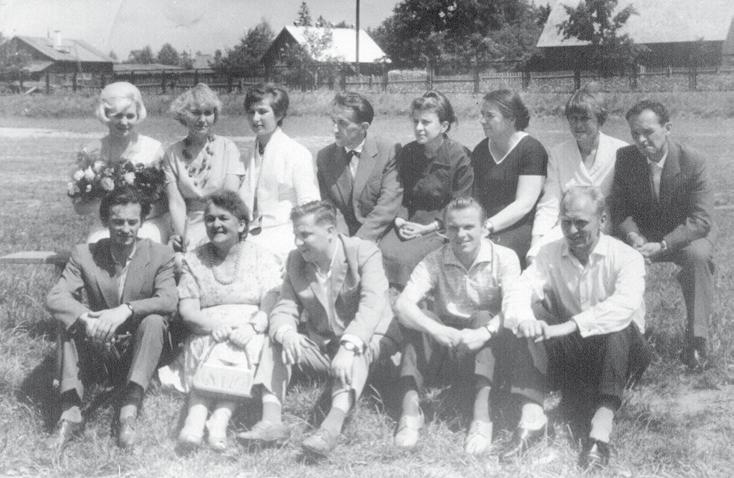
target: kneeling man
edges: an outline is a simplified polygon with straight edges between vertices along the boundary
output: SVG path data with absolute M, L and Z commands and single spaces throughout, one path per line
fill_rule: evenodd
M 263 400 L 263 419 L 249 431 L 238 435 L 241 440 L 276 441 L 287 437 L 287 430 L 281 421 L 281 405 L 293 365 L 306 373 L 330 374 L 332 382 L 332 407 L 318 429 L 301 443 L 305 451 L 325 457 L 335 447 L 345 418 L 364 388 L 371 364 L 381 356 L 388 356 L 398 348 L 397 326 L 389 302 L 387 280 L 383 269 L 381 253 L 373 242 L 336 233 L 336 211 L 329 202 L 314 201 L 294 208 L 291 213 L 297 250 L 291 252 L 286 263 L 286 273 L 279 300 L 270 314 L 269 335 L 275 346 L 265 348 L 259 365 L 264 375 L 271 366 L 272 385 Z
M 60 279 L 48 294 L 46 305 L 53 317 L 61 323 L 60 343 L 62 360 L 61 395 L 62 414 L 59 423 L 58 435 L 53 445 L 60 448 L 82 429 L 81 401 L 84 388 L 81 377 L 100 369 L 100 358 L 96 353 L 102 348 L 118 350 L 129 367 L 119 417 L 118 444 L 125 449 L 135 442 L 135 423 L 145 390 L 159 362 L 167 332 L 167 317 L 177 309 L 177 294 L 174 276 L 174 255 L 170 248 L 145 239 L 138 239 L 137 234 L 150 208 L 133 189 L 119 188 L 101 200 L 100 217 L 109 230 L 109 238 L 75 247 Z M 114 344 L 122 334 L 129 334 L 132 342 L 126 350 Z M 88 304 L 82 303 L 82 291 L 86 295 Z
M 396 311 L 401 324 L 407 329 L 401 365 L 401 383 L 404 391 L 401 417 L 395 437 L 395 445 L 402 448 L 413 448 L 417 443 L 424 421 L 419 405 L 418 389 L 439 375 L 463 376 L 473 381 L 476 392 L 474 399 L 473 418 L 465 443 L 465 450 L 473 455 L 485 452 L 490 447 L 492 432 L 489 405 L 489 392 L 495 376 L 496 361 L 502 340 L 499 335 L 503 289 L 519 277 L 520 269 L 518 257 L 511 249 L 494 244 L 487 238 L 488 232 L 484 227 L 486 215 L 481 206 L 471 198 L 454 199 L 446 208 L 444 217 L 449 243 L 426 256 L 413 271 L 409 281 L 396 302 Z M 433 301 L 432 313 L 422 309 L 419 304 L 427 297 Z
M 512 378 L 514 388 L 524 390 L 521 419 L 513 440 L 500 458 L 507 461 L 521 455 L 545 432 L 547 421 L 542 408 L 547 377 L 550 387 L 560 388 L 564 404 L 573 404 L 590 412 L 590 430 L 578 463 L 584 468 L 604 467 L 609 461 L 609 444 L 614 415 L 621 404 L 623 392 L 630 379 L 637 379 L 649 364 L 650 351 L 641 333 L 644 329 L 644 313 L 645 266 L 643 256 L 631 247 L 600 232 L 606 219 L 604 198 L 598 188 L 577 186 L 568 189 L 560 203 L 560 224 L 565 237 L 542 247 L 535 259 L 505 296 L 503 307 L 505 325 L 519 337 L 513 362 Z

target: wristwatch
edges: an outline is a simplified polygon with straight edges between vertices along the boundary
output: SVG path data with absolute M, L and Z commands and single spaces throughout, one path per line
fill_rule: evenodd
M 134 316 L 134 310 L 132 306 L 129 302 L 124 303 L 124 305 L 130 310 L 131 316 L 131 317 Z
M 352 342 L 348 341 L 341 341 L 339 345 L 347 351 L 352 353 L 356 355 L 360 354 L 360 348 Z
M 668 246 L 666 241 L 664 239 L 660 241 L 661 251 L 663 251 L 663 252 L 668 250 Z

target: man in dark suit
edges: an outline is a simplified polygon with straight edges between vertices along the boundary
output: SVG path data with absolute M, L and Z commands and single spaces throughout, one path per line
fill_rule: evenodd
M 399 179 L 396 163 L 396 155 L 400 146 L 367 133 L 375 114 L 372 107 L 365 98 L 356 93 L 338 93 L 334 100 L 331 115 L 334 126 L 335 142 L 318 152 L 317 159 L 317 175 L 322 199 L 330 201 L 338 210 L 338 232 L 376 242 L 388 231 L 402 203 L 402 186 Z
M 706 343 L 710 318 L 712 311 L 714 282 L 713 249 L 714 234 L 711 214 L 713 204 L 712 189 L 703 155 L 670 139 L 671 124 L 668 112 L 662 104 L 645 99 L 632 107 L 626 116 L 635 145 L 618 149 L 611 204 L 612 221 L 617 234 L 638 250 L 649 261 L 671 261 L 682 267 L 679 277 L 687 310 L 687 344 L 683 357 L 689 368 L 700 370 L 706 365 Z
M 101 349 L 118 351 L 124 364 L 130 360 L 119 416 L 118 445 L 124 448 L 130 448 L 135 442 L 135 423 L 145 390 L 158 364 L 165 342 L 167 330 L 167 316 L 176 310 L 177 294 L 174 276 L 174 257 L 171 248 L 138 238 L 137 234 L 150 208 L 133 189 L 119 188 L 103 199 L 100 208 L 101 221 L 108 227 L 110 237 L 94 243 L 76 246 L 59 280 L 49 293 L 46 306 L 61 327 L 58 345 L 61 349 L 61 399 L 62 409 L 57 436 L 51 438 L 51 445 L 59 449 L 82 429 L 81 401 L 84 390 L 82 378 L 98 370 L 104 362 L 98 354 Z M 129 334 L 131 342 L 127 350 L 119 349 L 116 343 L 123 334 Z M 84 292 L 86 303 L 81 299 Z
M 281 419 L 280 408 L 293 366 L 307 373 L 332 376 L 331 408 L 319 428 L 301 443 L 305 451 L 324 457 L 335 447 L 346 416 L 365 386 L 372 365 L 381 357 L 388 357 L 397 350 L 399 335 L 388 296 L 388 283 L 383 269 L 381 252 L 373 242 L 336 233 L 336 213 L 332 205 L 325 201 L 316 201 L 295 207 L 291 213 L 297 249 L 289 255 L 280 298 L 270 314 L 269 335 L 271 340 L 263 351 L 257 371 L 270 376 L 272 396 L 263 398 L 263 418 L 252 430 L 238 435 L 241 440 L 277 441 L 288 436 Z

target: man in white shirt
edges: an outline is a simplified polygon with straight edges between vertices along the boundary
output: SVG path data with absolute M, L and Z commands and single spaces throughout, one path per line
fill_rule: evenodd
M 542 408 L 546 376 L 550 386 L 561 389 L 565 405 L 588 411 L 591 416 L 589 434 L 581 453 L 580 464 L 584 469 L 605 466 L 609 459 L 609 444 L 614 414 L 621 404 L 623 391 L 631 378 L 636 380 L 650 362 L 650 352 L 644 338 L 644 310 L 645 266 L 643 257 L 631 247 L 601 232 L 606 216 L 603 196 L 598 188 L 576 186 L 568 189 L 562 197 L 560 219 L 564 238 L 543 246 L 533 262 L 505 296 L 503 303 L 504 325 L 523 340 L 517 342 L 512 374 L 513 387 L 524 390 L 522 416 L 514 438 L 500 458 L 507 460 L 519 456 L 545 432 L 547 421 Z

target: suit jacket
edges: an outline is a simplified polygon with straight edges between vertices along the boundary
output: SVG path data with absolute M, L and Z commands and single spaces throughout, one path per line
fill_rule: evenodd
M 123 303 L 130 303 L 135 314 L 130 319 L 134 325 L 150 314 L 168 315 L 176 311 L 178 298 L 174 276 L 174 255 L 169 247 L 157 244 L 148 239 L 139 239 L 133 256 L 129 265 L 121 300 L 119 296 L 117 283 L 114 279 L 114 265 L 110 251 L 110 239 L 103 239 L 95 243 L 75 246 L 60 278 L 47 296 L 46 307 L 54 317 L 69 329 L 82 314 L 116 307 Z M 86 292 L 88 306 L 82 302 L 82 291 Z
M 312 265 L 306 262 L 297 250 L 291 252 L 287 260 L 286 274 L 279 299 L 271 313 L 269 329 L 271 337 L 275 340 L 279 330 L 288 327 L 297 328 L 301 321 L 306 335 L 319 344 L 346 335 L 358 337 L 364 345 L 368 345 L 374 334 L 388 334 L 388 329 L 395 323 L 388 295 L 388 283 L 384 272 L 381 253 L 373 242 L 354 237 L 339 235 L 336 256 L 333 261 L 330 280 L 332 304 L 327 295 L 323 294 Z M 329 318 L 328 310 L 333 306 L 334 316 Z
M 391 225 L 401 205 L 403 189 L 398 174 L 396 156 L 400 148 L 399 144 L 393 143 L 368 135 L 365 139 L 355 178 L 353 180 L 346 160 L 346 150 L 334 143 L 320 150 L 317 155 L 317 175 L 322 198 L 331 201 L 340 212 L 339 231 L 345 234 L 352 235 L 375 242 L 385 234 Z
M 647 160 L 635 146 L 620 148 L 617 153 L 610 209 L 614 228 L 624 240 L 630 232 L 640 233 L 651 241 L 665 240 L 670 250 L 678 250 L 696 239 L 709 236 L 712 226 L 713 194 L 703 155 L 668 138 L 669 151 L 664 165 L 660 182 L 659 201 L 654 199 Z

